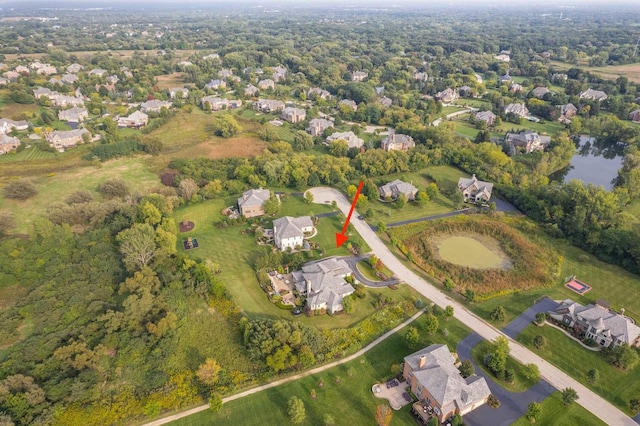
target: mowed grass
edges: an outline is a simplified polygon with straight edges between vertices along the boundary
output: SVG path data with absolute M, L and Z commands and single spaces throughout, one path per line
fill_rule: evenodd
M 640 365 L 629 371 L 621 370 L 609 364 L 600 353 L 587 350 L 560 331 L 549 326 L 539 327 L 530 324 L 516 339 L 544 358 L 630 415 L 634 415 L 629 408 L 629 400 L 638 397 L 640 393 Z M 535 349 L 531 343 L 535 335 L 543 335 L 547 340 L 547 345 L 540 349 Z M 590 369 L 597 369 L 601 376 L 595 384 L 588 383 L 587 374 Z
M 545 398 L 541 403 L 541 410 L 542 414 L 536 424 L 548 426 L 564 426 L 569 425 L 592 426 L 606 426 L 606 423 L 599 419 L 580 405 L 576 403 L 566 406 L 562 402 L 562 393 L 558 391 Z M 530 422 L 525 415 L 512 424 L 512 426 L 531 426 Z
M 187 233 L 179 234 L 178 249 L 182 251 L 182 241 L 189 236 L 197 238 L 200 247 L 186 253 L 193 258 L 212 261 L 220 265 L 221 271 L 220 277 L 235 302 L 251 317 L 292 319 L 291 312 L 280 308 L 268 301 L 267 296 L 259 286 L 253 266 L 257 257 L 270 247 L 256 245 L 253 234 L 242 232 L 250 228 L 247 224 L 225 228 L 219 228 L 214 224 L 222 219 L 220 212 L 226 206 L 232 205 L 236 198 L 229 198 L 225 200 L 213 200 L 179 208 L 173 213 L 177 223 L 183 220 L 189 220 L 195 222 L 195 228 Z M 295 320 L 322 328 L 333 328 L 346 327 L 354 324 L 373 313 L 375 309 L 373 303 L 379 295 L 389 296 L 396 301 L 413 299 L 420 296 L 408 286 L 402 285 L 398 290 L 384 289 L 369 289 L 366 299 L 356 299 L 354 311 L 351 315 L 343 314 L 332 316 L 311 317 L 301 316 Z M 341 230 L 341 223 L 338 217 L 322 217 L 317 227 L 319 234 L 312 239 L 320 244 L 326 256 L 339 255 L 350 255 L 344 245 L 340 248 L 335 248 L 335 233 Z M 283 202 L 282 210 L 278 217 L 286 215 L 294 216 L 318 214 L 331 211 L 331 207 L 317 204 L 307 204 L 299 197 L 288 197 Z M 267 220 L 266 227 L 271 226 L 271 220 Z M 359 238 L 356 234 L 350 238 Z M 370 249 L 365 245 L 366 251 Z
M 93 166 L 83 166 L 58 174 L 43 175 L 35 176 L 31 179 L 38 190 L 38 195 L 24 201 L 7 199 L 0 195 L 0 208 L 7 208 L 13 212 L 17 223 L 15 232 L 27 233 L 34 219 L 46 212 L 49 207 L 57 202 L 61 202 L 70 194 L 81 189 L 91 191 L 99 199 L 97 191 L 98 186 L 105 181 L 112 178 L 120 178 L 126 181 L 133 192 L 140 192 L 160 184 L 158 176 L 148 170 L 142 158 L 128 158 L 113 160 L 103 163 L 101 169 Z M 6 184 L 11 178 L 6 177 L 1 183 Z
M 24 104 L 10 103 L 0 109 L 0 116 L 4 118 L 9 118 L 14 120 L 23 119 L 25 115 L 30 118 L 40 110 L 40 107 L 36 104 Z
M 60 155 L 64 155 L 62 153 L 52 152 L 42 150 L 34 146 L 24 150 L 19 153 L 11 153 L 0 155 L 0 164 L 4 163 L 17 162 L 21 162 L 35 160 L 48 159 L 55 158 Z
M 506 369 L 514 372 L 514 378 L 512 383 L 507 382 L 497 378 L 488 370 L 483 361 L 485 356 L 491 352 L 491 343 L 487 341 L 482 341 L 472 349 L 471 354 L 473 359 L 479 368 L 480 368 L 491 377 L 492 377 L 495 382 L 504 388 L 512 392 L 523 392 L 525 391 L 538 382 L 525 378 L 524 365 L 509 356 L 507 358 Z
M 504 268 L 505 263 L 509 263 L 509 257 L 501 250 L 499 242 L 491 237 L 478 234 L 463 235 L 459 234 L 451 234 L 449 235 L 440 236 L 433 241 L 437 249 L 438 256 L 445 261 L 458 265 L 476 269 L 489 269 Z
M 445 343 L 453 352 L 458 342 L 471 331 L 455 319 L 440 322 L 440 330 L 432 336 L 426 334 L 424 318 L 421 317 L 410 325 L 418 328 L 421 339 L 416 347 L 408 347 L 404 338 L 407 328 L 393 335 L 364 355 L 350 362 L 301 379 L 224 404 L 222 410 L 216 414 L 205 411 L 168 424 L 175 426 L 235 425 L 254 426 L 284 424 L 291 424 L 287 414 L 287 402 L 293 395 L 303 400 L 306 411 L 306 419 L 303 425 L 324 425 L 324 415 L 330 413 L 338 425 L 344 424 L 369 426 L 375 423 L 375 411 L 377 406 L 388 402 L 373 395 L 371 389 L 374 384 L 387 381 L 392 377 L 391 365 L 401 363 L 404 356 L 408 355 L 419 349 L 434 343 Z M 393 412 L 391 426 L 412 425 L 416 424 L 409 412 L 411 406 L 407 405 L 402 410 Z M 313 388 L 317 393 L 317 399 L 313 399 L 309 396 Z M 355 374 L 350 378 L 347 373 L 351 367 Z M 449 335 L 445 337 L 441 331 L 446 328 Z M 334 381 L 338 375 L 341 379 L 340 384 Z M 321 380 L 325 383 L 323 387 L 318 386 Z

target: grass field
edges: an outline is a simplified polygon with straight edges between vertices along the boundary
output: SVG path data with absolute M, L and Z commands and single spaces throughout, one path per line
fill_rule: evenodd
M 491 352 L 491 344 L 487 341 L 482 341 L 472 349 L 471 354 L 473 359 L 478 366 L 490 376 L 494 379 L 495 382 L 511 392 L 524 392 L 532 386 L 536 384 L 533 380 L 527 379 L 524 374 L 524 366 L 515 360 L 510 356 L 507 357 L 506 369 L 514 371 L 514 379 L 512 384 L 494 377 L 484 365 L 483 360 L 486 355 Z
M 176 72 L 166 75 L 161 75 L 156 77 L 157 81 L 157 86 L 162 89 L 179 88 L 184 87 L 185 83 L 184 76 L 184 72 Z
M 357 265 L 358 270 L 367 278 L 372 281 L 380 281 L 380 279 L 375 275 L 375 271 L 373 269 L 366 260 L 362 260 L 364 261 L 360 261 Z
M 501 268 L 505 269 L 510 263 L 508 256 L 502 250 L 498 241 L 491 237 L 478 234 L 473 234 L 461 235 L 452 234 L 448 235 L 441 235 L 432 240 L 437 249 L 438 256 L 445 261 L 458 265 L 476 269 L 492 269 Z
M 517 337 L 519 341 L 544 358 L 627 413 L 632 414 L 629 409 L 629 400 L 640 396 L 640 365 L 630 371 L 624 371 L 610 365 L 600 353 L 587 350 L 558 330 L 547 326 L 541 328 L 530 325 Z M 541 349 L 536 349 L 530 343 L 536 335 L 543 335 L 547 340 L 547 345 Z M 587 374 L 590 369 L 598 369 L 601 377 L 595 384 L 589 384 L 587 380 Z
M 599 74 L 606 79 L 614 80 L 621 76 L 627 77 L 632 82 L 640 83 L 640 78 L 639 74 L 640 70 L 640 63 L 633 64 L 630 64 L 613 66 L 597 67 L 590 67 L 585 64 L 578 65 L 582 69 L 594 73 Z M 550 64 L 560 69 L 565 70 L 575 67 L 577 65 L 558 61 L 550 61 Z
M 111 178 L 119 177 L 125 180 L 132 191 L 141 191 L 160 184 L 158 176 L 148 170 L 142 158 L 125 158 L 105 162 L 101 168 L 90 166 L 77 167 L 76 169 L 57 174 L 35 176 L 32 179 L 38 191 L 37 195 L 25 201 L 11 200 L 0 197 L 0 208 L 7 208 L 13 211 L 17 223 L 16 232 L 27 233 L 34 219 L 44 213 L 46 209 L 57 202 L 61 202 L 70 194 L 81 189 L 88 190 L 96 194 L 96 190 L 99 184 Z
M 14 120 L 23 119 L 25 115 L 30 118 L 39 111 L 40 107 L 36 104 L 23 104 L 11 103 L 0 108 L 0 115 L 4 118 L 9 118 Z
M 296 396 L 303 400 L 306 410 L 307 418 L 303 425 L 324 425 L 324 415 L 330 412 L 337 424 L 361 425 L 366 426 L 375 424 L 374 414 L 377 406 L 387 401 L 376 398 L 371 391 L 372 385 L 391 379 L 391 365 L 402 362 L 403 357 L 421 348 L 434 343 L 446 343 L 451 350 L 455 350 L 456 344 L 470 332 L 465 326 L 456 320 L 441 321 L 439 331 L 433 336 L 427 335 L 422 317 L 411 325 L 418 328 L 421 339 L 420 344 L 414 348 L 407 347 L 404 337 L 406 329 L 392 336 L 366 354 L 346 364 L 332 368 L 322 373 L 304 378 L 225 404 L 220 412 L 215 415 L 207 411 L 170 423 L 173 426 L 238 425 L 249 426 L 261 426 L 267 424 L 290 424 L 287 414 L 287 401 L 292 396 Z M 409 406 L 405 406 L 402 410 L 393 412 L 392 426 L 411 425 L 416 424 L 409 412 Z M 317 397 L 314 401 L 309 395 L 312 389 L 316 389 Z M 347 371 L 352 368 L 354 372 L 353 377 L 348 377 Z M 445 327 L 449 333 L 447 337 L 441 333 Z M 338 375 L 341 379 L 340 384 L 334 381 Z M 321 380 L 325 383 L 323 387 L 318 386 Z
M 54 158 L 62 154 L 54 152 L 43 151 L 36 147 L 32 147 L 24 150 L 19 153 L 11 153 L 0 155 L 0 164 L 4 163 L 17 162 L 21 162 L 33 160 L 37 160 Z
M 548 426 L 564 426 L 569 425 L 592 426 L 605 426 L 607 425 L 577 403 L 565 406 L 562 401 L 562 395 L 559 391 L 552 394 L 541 402 L 541 408 L 542 414 L 536 424 Z M 525 415 L 512 424 L 512 426 L 528 426 L 531 424 Z

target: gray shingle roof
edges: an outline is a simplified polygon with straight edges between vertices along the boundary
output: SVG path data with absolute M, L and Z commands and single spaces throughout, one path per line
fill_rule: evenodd
M 238 197 L 238 204 L 240 208 L 244 207 L 257 206 L 262 206 L 270 197 L 270 191 L 265 189 L 252 189 L 243 193 L 239 199 Z

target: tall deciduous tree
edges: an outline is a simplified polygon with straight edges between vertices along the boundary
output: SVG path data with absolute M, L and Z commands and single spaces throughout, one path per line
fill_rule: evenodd
M 225 138 L 229 138 L 241 132 L 242 128 L 235 119 L 229 114 L 221 114 L 214 118 L 212 127 L 214 134 Z
M 198 185 L 192 178 L 187 178 L 180 181 L 179 188 L 180 195 L 184 198 L 185 201 L 189 202 L 198 191 Z
M 388 426 L 392 419 L 393 413 L 391 409 L 388 405 L 378 405 L 376 410 L 375 417 L 376 422 L 378 426 Z
M 152 226 L 146 223 L 140 223 L 134 225 L 130 228 L 119 233 L 116 238 L 120 246 L 120 250 L 124 257 L 124 262 L 129 270 L 139 270 L 149 265 L 152 259 L 156 256 L 158 249 L 156 242 L 156 234 Z
M 296 425 L 301 424 L 305 421 L 306 417 L 306 410 L 303 401 L 293 395 L 288 401 L 288 414 L 290 419 L 292 423 Z

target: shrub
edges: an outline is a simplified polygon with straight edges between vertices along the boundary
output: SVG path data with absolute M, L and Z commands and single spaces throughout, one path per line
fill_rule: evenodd
M 546 319 L 546 314 L 542 312 L 536 314 L 535 319 L 536 324 L 541 325 L 545 323 Z
M 532 343 L 535 348 L 540 349 L 547 345 L 547 340 L 544 336 L 540 335 L 536 335 L 533 339 Z
M 570 405 L 578 399 L 578 395 L 576 391 L 572 388 L 569 387 L 562 390 L 562 396 L 563 404 L 566 406 Z
M 34 196 L 38 193 L 37 189 L 30 179 L 22 178 L 9 182 L 4 188 L 4 196 L 10 199 L 25 200 Z
M 126 182 L 119 178 L 114 178 L 106 181 L 99 185 L 98 190 L 107 198 L 122 198 L 129 195 L 129 188 Z
M 499 322 L 503 322 L 506 318 L 506 312 L 503 306 L 497 306 L 490 314 L 490 318 L 494 321 Z
M 589 383 L 595 383 L 599 380 L 600 376 L 599 370 L 595 369 L 590 369 L 587 374 Z
M 495 409 L 499 408 L 501 404 L 497 397 L 495 395 L 491 394 L 490 394 L 488 398 L 487 402 L 490 407 Z
M 84 158 L 89 159 L 97 158 L 101 161 L 105 161 L 111 159 L 130 155 L 140 150 L 140 147 L 137 141 L 129 140 L 130 141 L 111 142 L 113 143 L 95 145 L 91 150 L 91 153 L 87 154 Z
M 473 365 L 471 361 L 469 360 L 463 360 L 459 368 L 462 377 L 466 378 L 475 374 L 475 370 Z

